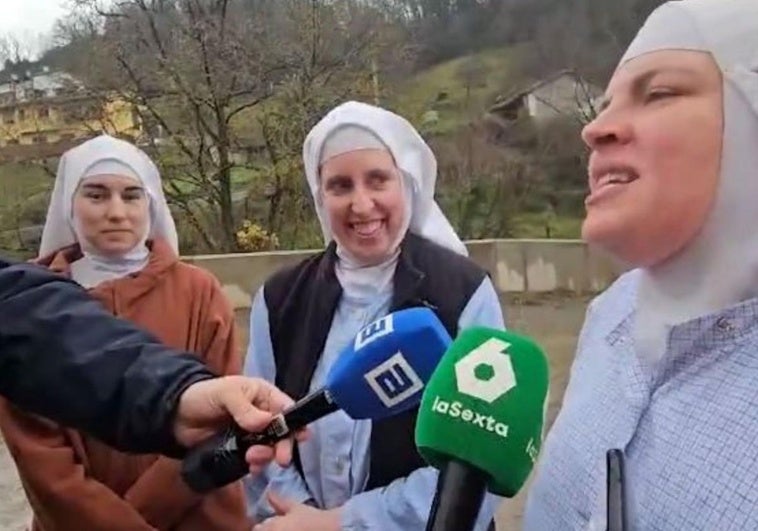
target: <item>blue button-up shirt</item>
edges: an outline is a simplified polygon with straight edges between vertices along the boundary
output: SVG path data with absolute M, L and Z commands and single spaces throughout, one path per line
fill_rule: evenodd
M 671 328 L 665 356 L 657 367 L 648 366 L 635 354 L 632 333 L 638 272 L 627 273 L 591 304 L 582 332 L 561 411 L 546 440 L 527 503 L 523 528 L 527 531 L 606 530 L 606 450 L 617 447 L 625 451 L 632 530 L 703 531 L 758 530 L 758 298 L 718 313 L 693 320 Z
M 348 531 L 366 530 L 375 531 L 420 531 L 425 528 L 437 483 L 438 472 L 431 467 L 421 468 L 383 488 L 365 491 L 368 478 L 371 425 L 369 420 L 355 420 L 339 411 L 309 425 L 312 436 L 299 447 L 305 482 L 293 466 L 283 469 L 274 463 L 260 476 L 245 480 L 250 515 L 259 522 L 274 514 L 264 495 L 266 488 L 300 502 L 309 502 L 322 509 L 342 507 L 342 529 Z M 344 293 L 335 313 L 325 346 L 311 382 L 311 392 L 321 388 L 330 369 L 342 350 L 364 326 L 388 313 L 392 295 L 391 289 L 384 294 L 367 297 L 351 297 Z M 245 364 L 245 374 L 264 378 L 273 382 L 275 378 L 275 365 L 270 337 L 266 304 L 260 290 L 254 298 L 251 312 L 250 343 Z M 487 277 L 470 299 L 459 319 L 459 329 L 477 325 L 504 329 L 502 309 L 491 281 Z M 491 521 L 499 498 L 487 494 L 478 519 L 476 531 L 485 531 Z

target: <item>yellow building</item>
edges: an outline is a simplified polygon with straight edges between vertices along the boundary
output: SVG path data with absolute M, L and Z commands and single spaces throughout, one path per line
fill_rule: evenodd
M 35 75 L 27 71 L 22 75 L 10 74 L 4 79 L 0 78 L 0 161 L 17 161 L 56 156 L 87 138 L 104 132 L 115 135 L 126 135 L 136 140 L 141 136 L 142 128 L 138 114 L 132 105 L 115 97 L 94 97 L 83 90 L 71 76 L 61 72 L 49 72 L 45 67 Z

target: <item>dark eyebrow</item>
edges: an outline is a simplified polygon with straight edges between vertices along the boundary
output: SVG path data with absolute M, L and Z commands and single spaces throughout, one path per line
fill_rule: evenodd
M 340 174 L 333 174 L 335 175 L 331 175 L 326 178 L 326 181 L 340 180 L 349 179 L 350 177 L 351 176 Z
M 95 190 L 100 191 L 109 191 L 110 189 L 106 186 L 102 184 L 96 183 L 86 183 L 82 185 L 83 189 Z M 134 185 L 136 186 L 130 186 L 124 189 L 124 191 L 130 191 L 128 192 L 137 191 L 143 191 L 144 189 L 143 187 Z
M 633 79 L 632 84 L 633 90 L 637 90 L 642 87 L 646 86 L 655 76 L 662 72 L 663 69 L 655 68 L 646 71 L 638 75 Z
M 380 168 L 374 168 L 365 173 L 367 176 L 372 177 L 383 177 L 392 176 L 392 172 L 393 171 Z
M 108 189 L 105 185 L 92 183 L 87 183 L 82 186 L 83 190 L 84 189 L 103 191 L 107 191 Z
M 351 178 L 350 176 L 341 174 L 334 174 L 336 175 L 331 175 L 327 177 L 324 181 L 325 185 L 330 185 L 340 181 L 350 180 Z

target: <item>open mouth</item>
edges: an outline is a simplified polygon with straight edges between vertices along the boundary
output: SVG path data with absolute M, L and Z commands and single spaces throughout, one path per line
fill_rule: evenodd
M 599 177 L 597 181 L 596 188 L 598 190 L 609 185 L 620 185 L 628 184 L 638 179 L 639 177 L 636 172 L 629 170 L 616 170 L 604 174 Z
M 385 223 L 384 220 L 371 220 L 371 221 L 351 223 L 349 226 L 360 238 L 368 238 L 378 235 Z
M 591 173 L 592 177 L 590 192 L 585 201 L 585 205 L 589 206 L 600 200 L 613 195 L 617 192 L 624 190 L 624 187 L 639 179 L 639 174 L 631 168 L 625 167 L 605 167 L 607 168 L 595 170 Z

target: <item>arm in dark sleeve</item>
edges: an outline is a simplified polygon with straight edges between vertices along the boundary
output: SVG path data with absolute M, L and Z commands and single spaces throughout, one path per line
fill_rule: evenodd
M 87 433 L 122 451 L 137 453 L 158 453 L 179 458 L 184 450 L 174 439 L 172 426 L 176 407 L 183 391 L 192 384 L 214 376 L 202 362 L 188 353 L 177 355 L 152 336 L 126 321 L 114 317 L 75 283 L 34 264 L 12 264 L 0 258 L 0 394 L 23 409 Z

